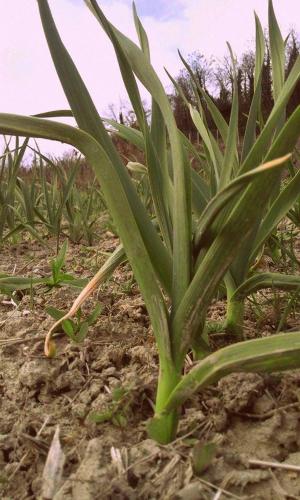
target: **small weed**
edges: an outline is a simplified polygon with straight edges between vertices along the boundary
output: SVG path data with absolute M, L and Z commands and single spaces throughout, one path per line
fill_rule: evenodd
M 62 327 L 64 331 L 67 335 L 73 342 L 78 343 L 83 342 L 88 332 L 89 327 L 95 323 L 102 311 L 102 304 L 97 304 L 93 311 L 84 319 L 82 317 L 82 312 L 80 308 L 76 314 L 75 320 L 69 319 L 62 321 Z M 53 307 L 49 307 L 45 309 L 49 315 L 57 321 L 64 317 L 65 312 L 60 310 Z
M 112 401 L 104 411 L 100 412 L 93 412 L 90 416 L 90 420 L 96 423 L 102 423 L 110 421 L 115 425 L 119 427 L 126 427 L 128 422 L 129 412 L 133 401 L 133 397 L 132 392 L 130 387 L 126 388 L 122 386 L 117 386 L 111 393 L 111 397 Z

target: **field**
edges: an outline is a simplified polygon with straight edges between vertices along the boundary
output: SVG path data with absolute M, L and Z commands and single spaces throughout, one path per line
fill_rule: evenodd
M 42 288 L 19 298 L 17 308 L 2 295 L 1 306 L 1 468 L 2 498 L 37 498 L 41 491 L 43 469 L 55 429 L 59 424 L 61 445 L 66 456 L 62 486 L 54 499 L 137 498 L 196 498 L 211 499 L 220 487 L 232 493 L 228 498 L 275 499 L 298 496 L 300 489 L 300 472 L 268 468 L 248 463 L 248 459 L 299 465 L 299 398 L 300 370 L 284 374 L 265 375 L 240 373 L 226 376 L 219 383 L 194 396 L 184 408 L 177 440 L 166 447 L 156 444 L 146 437 L 145 421 L 151 417 L 158 369 L 155 343 L 144 304 L 128 265 L 123 265 L 85 304 L 83 313 L 88 314 L 99 300 L 102 305 L 102 312 L 82 343 L 75 345 L 64 334 L 57 338 L 58 354 L 52 361 L 43 356 L 44 337 L 53 320 L 44 311 L 50 305 L 66 311 L 78 293 L 70 288 L 60 287 L 47 292 Z M 2 251 L 1 271 L 45 276 L 50 272 L 49 251 L 36 242 L 7 245 Z M 111 252 L 119 242 L 110 231 L 103 231 L 100 243 L 92 247 L 70 244 L 65 267 L 79 276 L 90 276 L 91 266 L 97 268 L 105 258 L 100 252 Z M 270 290 L 258 318 L 249 301 L 247 305 L 245 325 L 247 336 L 271 335 L 276 329 L 286 305 L 287 297 L 275 298 Z M 216 454 L 210 466 L 199 475 L 193 470 L 194 456 L 201 445 L 209 442 L 217 442 Z M 222 322 L 225 312 L 225 300 L 214 300 L 208 315 L 210 322 Z M 299 304 L 288 317 L 284 326 L 286 332 L 299 326 L 300 311 Z M 103 418 L 103 422 L 95 424 L 90 417 L 94 413 Z M 51 239 L 52 254 L 55 255 L 56 240 Z M 117 388 L 120 394 L 113 400 Z
M 218 103 L 199 80 L 197 71 L 180 55 L 194 96 L 188 99 L 181 81 L 169 76 L 196 132 L 196 142 L 191 134 L 185 135 L 176 120 L 174 106 L 152 65 L 148 38 L 133 4 L 133 18 L 140 45 L 133 43 L 107 19 L 95 0 L 85 2 L 112 43 L 132 108 L 131 124 L 101 117 L 72 59 L 61 40 L 47 0 L 36 1 L 47 43 L 70 109 L 48 111 L 31 117 L 0 112 L 0 131 L 6 143 L 0 163 L 0 353 L 1 361 L 0 478 L 1 498 L 89 499 L 116 498 L 216 499 L 223 498 L 266 499 L 300 498 L 299 386 L 300 382 L 300 273 L 300 171 L 299 166 L 300 106 L 296 98 L 300 79 L 300 53 L 286 59 L 288 40 L 282 37 L 271 0 L 268 4 L 268 36 L 255 14 L 256 43 L 248 108 L 241 107 L 241 74 L 232 47 L 228 43 L 230 94 L 225 118 Z M 74 154 L 59 160 L 45 156 L 34 139 L 50 139 L 74 146 Z M 140 81 L 152 97 L 150 110 L 145 109 L 136 80 Z M 263 107 L 266 73 L 271 83 L 268 113 Z M 75 118 L 76 126 L 67 125 L 57 120 L 63 117 Z M 34 155 L 29 169 L 23 165 L 29 151 Z

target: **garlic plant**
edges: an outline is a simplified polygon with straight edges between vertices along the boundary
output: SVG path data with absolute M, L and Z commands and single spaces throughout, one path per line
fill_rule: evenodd
M 188 154 L 193 148 L 178 130 L 167 95 L 151 64 L 148 39 L 135 10 L 134 18 L 141 49 L 109 22 L 95 0 L 89 0 L 88 5 L 113 44 L 124 82 L 140 128 L 139 137 L 143 144 L 155 216 L 154 221 L 140 200 L 130 176 L 109 136 L 84 83 L 59 36 L 47 0 L 37 0 L 44 30 L 55 67 L 79 128 L 48 120 L 44 117 L 28 117 L 0 113 L 0 131 L 7 134 L 52 139 L 68 143 L 79 149 L 93 168 L 102 188 L 106 204 L 112 216 L 126 254 L 146 304 L 156 341 L 159 357 L 159 374 L 154 416 L 148 426 L 149 436 L 162 443 L 168 443 L 175 437 L 181 405 L 193 393 L 233 371 L 264 371 L 289 369 L 300 365 L 300 333 L 288 333 L 231 345 L 212 354 L 202 332 L 206 311 L 222 279 L 233 275 L 233 269 L 244 277 L 244 268 L 239 268 L 241 262 L 249 259 L 249 243 L 253 241 L 262 218 L 271 202 L 275 199 L 281 171 L 288 163 L 300 131 L 300 106 L 286 122 L 283 111 L 300 74 L 300 58 L 296 63 L 286 82 L 282 83 L 279 62 L 276 71 L 276 104 L 259 137 L 255 139 L 255 122 L 258 111 L 258 89 L 247 134 L 247 146 L 239 162 L 236 151 L 236 104 L 234 100 L 229 127 L 215 111 L 226 142 L 226 150 L 222 164 L 213 156 L 217 146 L 198 111 L 192 110 L 218 179 L 218 186 L 210 200 L 207 196 L 207 184 L 191 167 Z M 136 78 L 145 86 L 152 96 L 151 125 L 147 121 L 137 85 Z M 187 374 L 183 374 L 186 353 L 197 345 L 198 357 L 203 359 Z M 272 16 L 270 28 L 274 42 L 278 41 L 278 32 Z M 66 113 L 54 112 L 47 116 L 58 116 Z M 261 52 L 257 55 L 258 67 L 261 62 Z

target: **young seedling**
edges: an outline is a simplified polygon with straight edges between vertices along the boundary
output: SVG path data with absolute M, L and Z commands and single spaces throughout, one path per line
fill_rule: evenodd
M 58 253 L 58 255 L 51 261 L 51 276 L 48 276 L 40 278 L 13 276 L 5 274 L 0 274 L 0 290 L 1 292 L 9 295 L 14 292 L 19 290 L 28 290 L 32 293 L 33 288 L 40 285 L 44 285 L 49 289 L 60 286 L 69 286 L 81 289 L 85 286 L 88 280 L 84 278 L 77 278 L 70 274 L 63 272 L 62 269 L 65 264 L 65 259 L 68 246 L 67 239 L 65 241 Z
M 103 310 L 101 304 L 97 304 L 92 312 L 85 318 L 82 317 L 82 312 L 80 307 L 76 313 L 75 320 L 68 319 L 66 320 L 61 319 L 65 316 L 65 312 L 60 310 L 53 307 L 47 307 L 46 311 L 53 319 L 57 321 L 61 320 L 61 325 L 64 331 L 71 340 L 76 343 L 80 343 L 83 342 L 87 335 L 89 327 L 93 325 Z
M 132 391 L 130 387 L 126 388 L 121 386 L 115 388 L 110 392 L 111 396 L 111 402 L 104 411 L 95 411 L 90 414 L 89 419 L 93 422 L 98 423 L 102 423 L 110 421 L 115 425 L 119 427 L 126 427 L 128 419 L 128 414 L 132 405 L 133 401 L 133 396 Z

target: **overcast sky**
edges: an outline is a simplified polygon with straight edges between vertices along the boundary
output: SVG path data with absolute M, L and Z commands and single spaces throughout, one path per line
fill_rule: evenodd
M 253 10 L 257 12 L 264 27 L 267 27 L 268 0 L 171 0 L 136 0 L 137 9 L 148 35 L 151 49 L 152 63 L 165 85 L 169 85 L 168 79 L 164 73 L 163 65 L 176 77 L 181 66 L 178 59 L 177 51 L 178 47 L 185 56 L 196 50 L 208 57 L 221 58 L 226 52 L 226 40 L 230 42 L 236 54 L 240 54 L 252 46 L 255 34 Z M 62 91 L 51 60 L 40 23 L 36 0 L 0 0 L 1 27 L 0 32 L 0 111 L 24 114 L 31 114 L 49 110 L 69 107 Z M 126 98 L 115 57 L 109 41 L 88 9 L 83 0 L 50 0 L 50 5 L 61 36 L 87 85 L 98 109 L 102 114 L 107 115 L 109 105 L 114 104 L 117 109 Z M 131 8 L 131 0 L 100 0 L 99 4 L 109 19 L 122 31 L 136 40 Z M 292 27 L 300 33 L 300 0 L 273 0 L 274 8 L 284 36 Z M 44 151 L 61 152 L 61 146 L 50 146 L 48 142 L 44 142 Z

